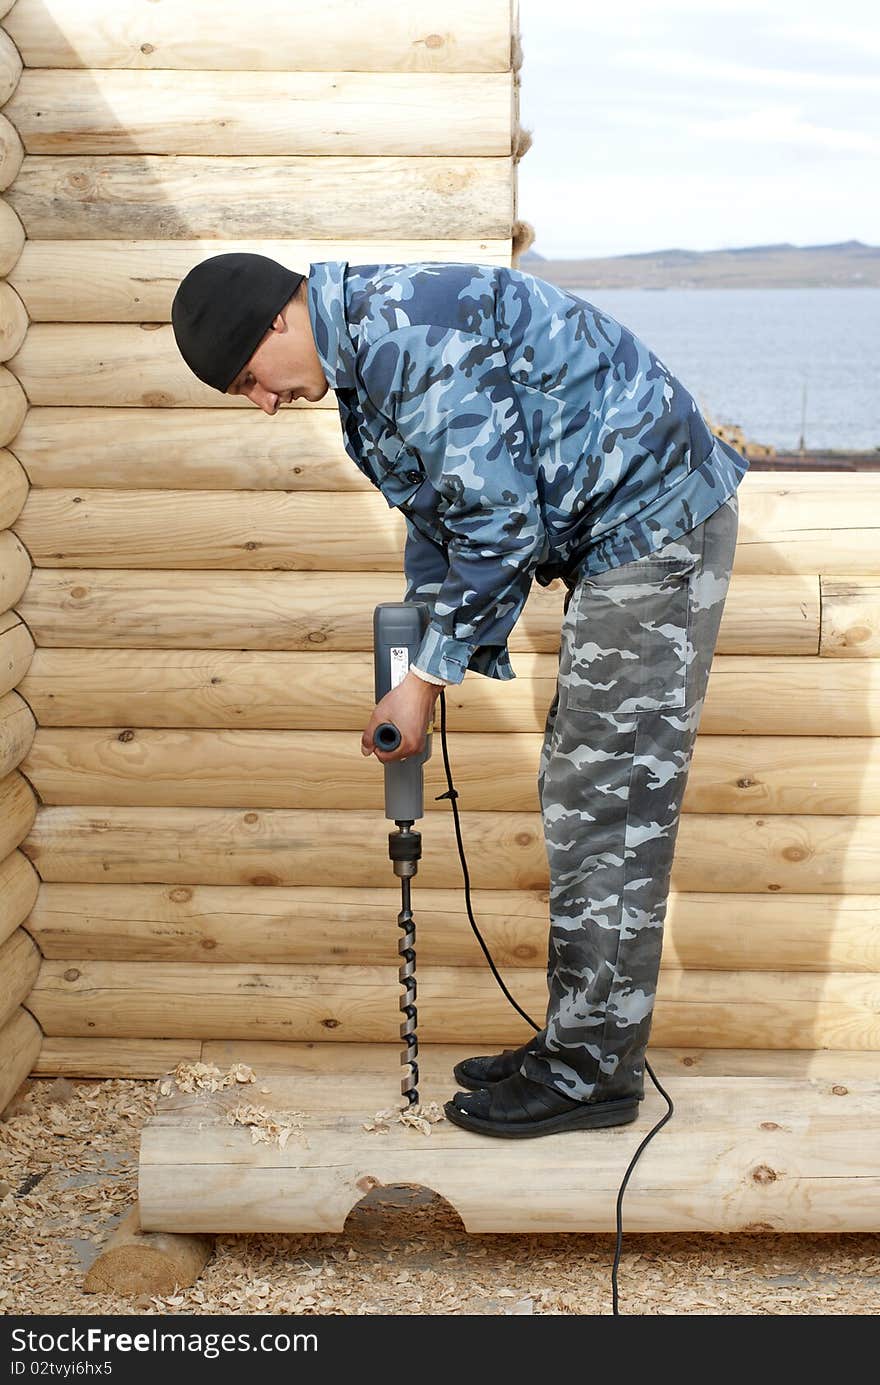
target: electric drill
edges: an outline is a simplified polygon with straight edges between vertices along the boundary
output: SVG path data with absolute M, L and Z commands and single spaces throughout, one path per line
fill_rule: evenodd
M 400 1035 L 406 1046 L 401 1052 L 402 1074 L 401 1090 L 410 1105 L 418 1103 L 417 1026 L 415 963 L 415 923 L 412 915 L 410 886 L 421 855 L 421 834 L 413 829 L 413 822 L 423 816 L 423 766 L 432 754 L 433 715 L 420 753 L 384 763 L 385 817 L 396 822 L 397 831 L 389 833 L 389 854 L 395 874 L 401 879 L 402 901 L 397 925 L 404 931 L 397 946 L 400 958 L 399 977 L 403 992 L 400 999 L 401 1020 Z M 379 603 L 374 612 L 374 659 L 376 704 L 405 678 L 421 643 L 431 615 L 425 602 L 393 603 Z M 382 722 L 373 732 L 374 747 L 389 753 L 401 744 L 400 730 L 391 722 Z

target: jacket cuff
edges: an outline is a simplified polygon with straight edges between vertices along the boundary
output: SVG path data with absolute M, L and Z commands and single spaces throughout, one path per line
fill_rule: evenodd
M 445 686 L 445 680 L 428 673 L 411 663 L 408 670 L 424 681 L 441 686 Z
M 463 681 L 474 646 L 444 634 L 434 624 L 429 624 L 415 657 L 411 662 L 417 664 L 419 668 L 449 683 L 458 684 Z

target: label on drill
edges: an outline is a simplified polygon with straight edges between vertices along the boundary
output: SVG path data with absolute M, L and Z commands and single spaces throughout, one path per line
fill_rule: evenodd
M 391 688 L 398 686 L 408 674 L 409 668 L 409 647 L 391 647 L 390 651 L 391 669 Z

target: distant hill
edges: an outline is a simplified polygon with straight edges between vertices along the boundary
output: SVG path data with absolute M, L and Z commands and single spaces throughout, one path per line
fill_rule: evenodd
M 685 288 L 880 287 L 880 247 L 867 245 L 857 240 L 824 245 L 798 246 L 788 243 L 731 248 L 703 252 L 674 248 L 609 257 L 574 259 L 548 259 L 532 248 L 520 257 L 519 268 L 566 288 Z

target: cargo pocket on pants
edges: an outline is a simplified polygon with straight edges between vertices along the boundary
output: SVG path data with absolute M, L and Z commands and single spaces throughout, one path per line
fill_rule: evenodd
M 580 578 L 568 627 L 570 646 L 561 678 L 566 688 L 566 705 L 575 710 L 624 715 L 668 709 L 682 709 L 687 705 L 691 606 L 691 578 L 697 567 L 697 556 L 659 556 L 655 553 L 590 577 Z

